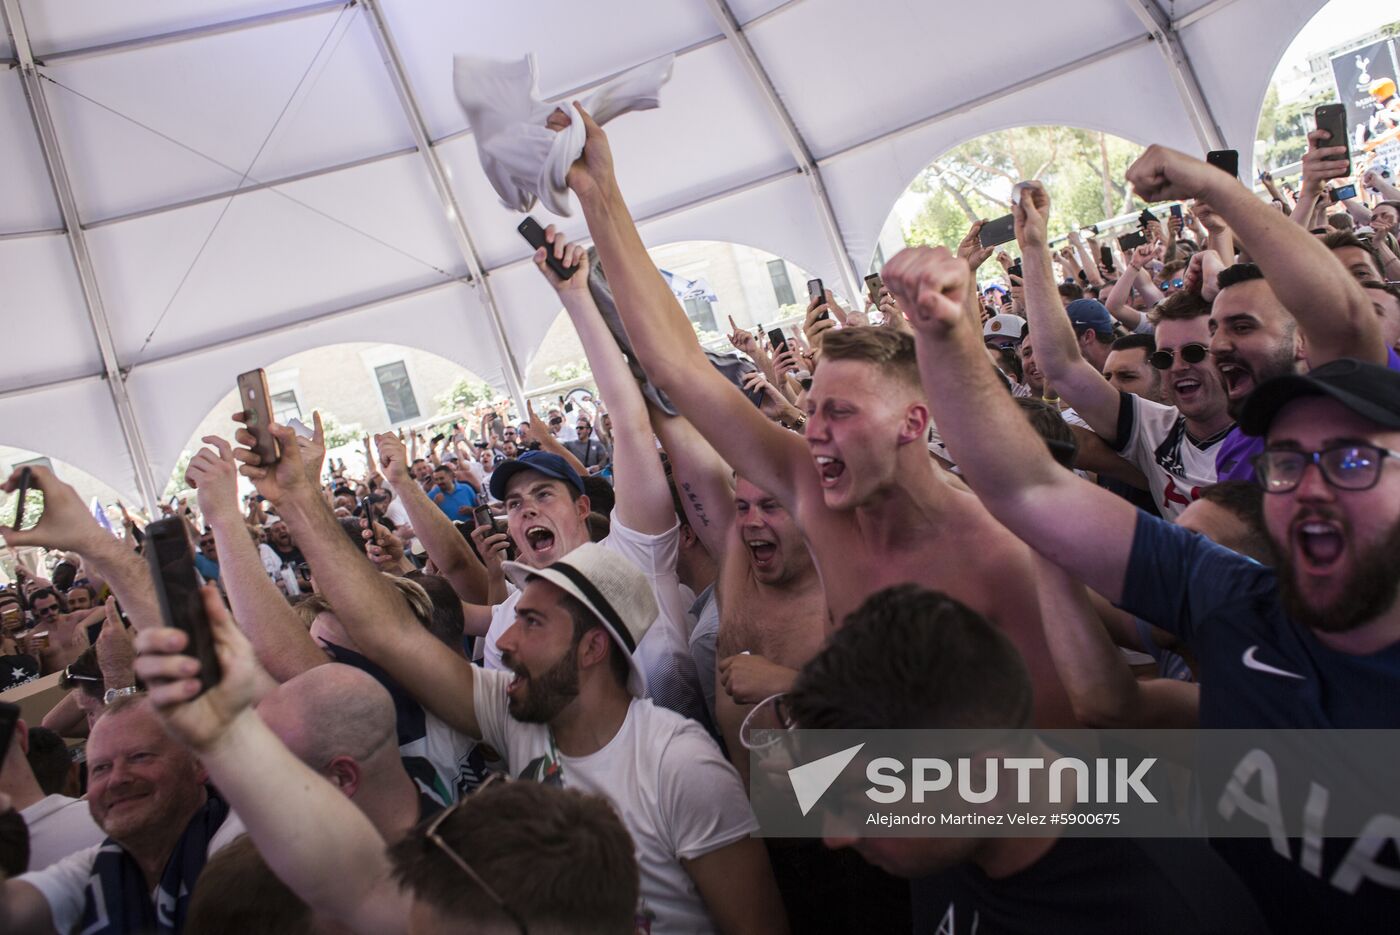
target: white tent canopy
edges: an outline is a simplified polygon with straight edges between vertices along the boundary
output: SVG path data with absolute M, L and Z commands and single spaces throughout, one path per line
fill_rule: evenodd
M 918 172 L 949 147 L 991 131 L 1022 125 L 1068 124 L 1187 149 L 1237 148 L 1248 167 L 1260 107 L 1276 62 L 1323 0 L 1010 0 L 984 8 L 905 0 L 618 0 L 500 4 L 459 0 L 183 0 L 0 0 L 0 294 L 6 362 L 0 369 L 0 441 L 61 459 L 148 503 L 162 487 L 190 434 L 239 373 L 309 348 L 346 341 L 390 341 L 438 352 L 512 393 L 559 310 L 514 229 L 521 217 L 501 206 L 487 183 L 452 88 L 452 55 L 539 56 L 542 93 L 565 101 L 622 70 L 672 51 L 678 58 L 659 110 L 624 117 L 610 128 L 620 179 L 649 244 L 709 239 L 744 243 L 787 258 L 852 294 L 894 203 Z M 563 223 L 572 236 L 586 235 L 578 216 Z

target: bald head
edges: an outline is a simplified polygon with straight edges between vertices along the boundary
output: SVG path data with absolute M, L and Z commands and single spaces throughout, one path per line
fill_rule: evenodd
M 285 682 L 267 696 L 258 706 L 258 714 L 296 756 L 318 772 L 337 757 L 349 757 L 363 764 L 388 750 L 397 758 L 395 709 L 390 695 L 372 676 L 349 666 L 333 663 L 315 667 Z

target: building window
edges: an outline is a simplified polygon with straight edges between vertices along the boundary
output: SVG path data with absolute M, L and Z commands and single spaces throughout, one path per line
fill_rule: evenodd
M 702 331 L 714 332 L 718 330 L 710 302 L 702 296 L 694 296 L 683 299 L 683 303 L 688 319 L 699 326 Z
M 880 273 L 885 265 L 885 258 L 881 246 L 877 243 L 873 260 L 871 266 L 871 273 Z
M 419 417 L 420 411 L 403 360 L 373 368 L 386 409 L 389 421 L 395 424 Z
M 283 392 L 272 394 L 271 401 L 274 420 L 281 425 L 287 425 L 293 417 L 300 421 L 302 416 L 298 401 L 294 390 L 288 390 Z
M 791 284 L 785 261 L 781 259 L 776 259 L 766 262 L 778 307 L 796 304 L 796 299 Z

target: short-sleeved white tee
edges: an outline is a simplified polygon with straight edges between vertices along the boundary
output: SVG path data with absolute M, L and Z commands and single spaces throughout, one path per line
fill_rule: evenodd
M 30 857 L 27 869 L 33 872 L 42 869 L 71 854 L 102 842 L 107 837 L 91 816 L 88 801 L 55 794 L 51 794 L 19 812 L 29 829 Z
M 650 582 L 660 613 L 637 646 L 635 657 L 647 679 L 648 695 L 660 705 L 707 724 L 703 694 L 686 639 L 688 605 L 682 597 L 676 566 L 679 550 L 679 522 L 666 532 L 654 535 L 643 534 L 627 527 L 613 516 L 609 534 L 599 544 L 618 553 L 640 569 Z M 513 591 L 502 604 L 493 607 L 491 624 L 486 635 L 483 662 L 489 669 L 504 669 L 497 640 L 513 624 L 520 591 Z
M 95 861 L 102 845 L 99 843 L 72 854 L 42 870 L 21 875 L 15 879 L 35 887 L 48 903 L 52 917 L 54 931 L 62 933 L 71 932 L 81 917 L 86 900 L 87 886 L 91 878 Z M 206 855 L 211 856 L 243 834 L 246 830 L 237 815 L 230 812 L 209 841 Z M 155 889 L 150 893 L 154 904 Z
M 1119 425 L 1120 454 L 1145 474 L 1155 504 L 1163 518 L 1173 522 L 1199 496 L 1199 489 L 1217 482 L 1216 451 L 1228 433 L 1228 429 L 1201 443 L 1190 438 L 1185 427 L 1185 419 L 1176 408 L 1156 403 L 1132 394 L 1123 394 Z
M 475 713 L 485 742 L 504 754 L 511 776 L 537 778 L 554 762 L 563 786 L 603 797 L 614 806 L 633 839 L 641 874 L 639 915 L 652 918 L 651 933 L 703 933 L 715 930 L 699 893 L 680 861 L 700 857 L 747 837 L 758 827 L 736 771 L 700 725 L 643 699 L 633 699 L 620 729 L 600 751 L 579 758 L 556 753 L 546 725 L 520 722 L 509 716 L 506 688 L 512 676 L 503 672 L 477 669 L 474 686 Z

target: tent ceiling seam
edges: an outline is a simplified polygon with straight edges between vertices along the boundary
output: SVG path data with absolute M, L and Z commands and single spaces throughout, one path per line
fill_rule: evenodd
M 1220 150 L 1226 148 L 1223 134 L 1214 116 L 1179 36 L 1174 22 L 1157 0 L 1125 0 L 1149 32 L 1160 50 L 1187 116 L 1204 150 Z

